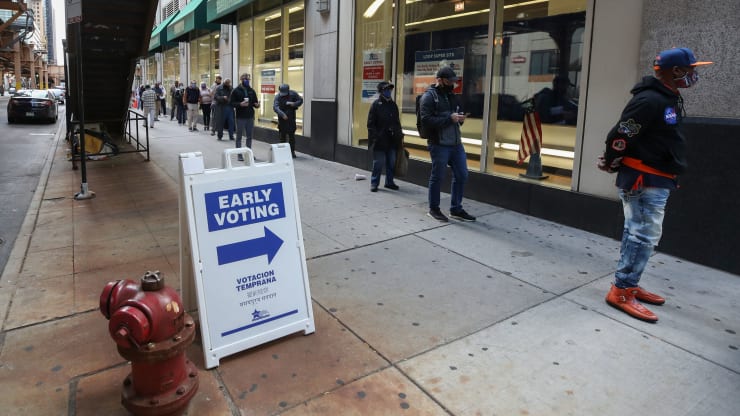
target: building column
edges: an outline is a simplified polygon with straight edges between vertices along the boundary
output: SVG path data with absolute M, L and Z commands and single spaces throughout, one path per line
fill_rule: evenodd
M 30 73 L 28 85 L 29 88 L 37 88 L 36 83 L 36 74 L 35 61 L 33 53 L 32 45 L 27 46 L 29 67 Z
M 22 69 L 22 57 L 23 49 L 20 42 L 17 42 L 14 46 L 15 51 L 14 58 L 14 68 L 15 86 L 16 90 L 20 90 L 22 86 L 21 87 Z

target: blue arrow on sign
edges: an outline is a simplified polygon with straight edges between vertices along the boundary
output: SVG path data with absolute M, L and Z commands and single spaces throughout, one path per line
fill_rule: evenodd
M 264 237 L 218 246 L 217 250 L 218 264 L 221 265 L 257 257 L 267 254 L 268 260 L 268 265 L 272 261 L 284 241 L 264 226 Z

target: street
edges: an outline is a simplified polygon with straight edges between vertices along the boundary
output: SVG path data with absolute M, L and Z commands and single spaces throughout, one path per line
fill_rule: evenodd
M 37 186 L 41 172 L 49 155 L 50 147 L 60 123 L 64 123 L 65 105 L 59 105 L 59 120 L 55 124 L 18 122 L 8 125 L 7 118 L 7 105 L 9 98 L 8 94 L 0 97 L 0 208 L 0 266 L 0 271 L 4 269 L 16 238 L 27 212 L 28 208 Z

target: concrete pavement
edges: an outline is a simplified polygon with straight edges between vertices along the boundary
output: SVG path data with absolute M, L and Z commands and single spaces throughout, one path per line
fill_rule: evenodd
M 665 306 L 651 307 L 661 319 L 656 325 L 637 321 L 604 303 L 619 249 L 617 241 L 466 199 L 465 206 L 478 222 L 441 224 L 426 216 L 426 188 L 399 181 L 400 191 L 369 192 L 369 181 L 354 181 L 357 169 L 299 154 L 295 168 L 316 328 L 313 335 L 296 334 L 221 360 L 219 368 L 205 371 L 200 343 L 196 340 L 187 355 L 200 369 L 200 388 L 187 411 L 188 415 L 617 415 L 631 414 L 736 416 L 740 407 L 740 281 L 739 277 L 658 253 L 652 258 L 643 284 L 668 298 Z M 140 154 L 127 154 L 88 164 L 88 181 L 97 198 L 75 202 L 81 178 L 65 159 L 66 142 L 60 134 L 0 283 L 0 412 L 4 415 L 122 415 L 120 384 L 131 368 L 119 355 L 107 332 L 107 322 L 98 310 L 98 296 L 108 280 L 137 279 L 147 270 L 162 270 L 169 285 L 179 288 L 177 153 L 203 150 L 207 167 L 219 167 L 222 150 L 234 142 L 218 142 L 205 131 L 192 133 L 175 122 L 160 121 L 151 132 L 153 162 L 144 162 Z M 254 143 L 256 158 L 266 160 L 268 145 Z

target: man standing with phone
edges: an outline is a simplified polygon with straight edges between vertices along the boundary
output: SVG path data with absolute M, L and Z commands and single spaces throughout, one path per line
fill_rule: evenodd
M 420 100 L 420 113 L 421 123 L 424 129 L 428 134 L 427 140 L 432 162 L 428 191 L 429 211 L 427 215 L 441 222 L 447 222 L 448 218 L 440 211 L 440 189 L 445 177 L 447 166 L 451 167 L 453 175 L 451 186 L 451 197 L 450 216 L 461 221 L 476 221 L 475 217 L 467 213 L 462 207 L 462 199 L 464 191 L 464 186 L 468 176 L 468 170 L 465 150 L 462 144 L 460 127 L 465 120 L 466 115 L 462 113 L 459 101 L 453 91 L 458 78 L 453 69 L 445 65 L 436 72 L 436 84 L 429 87 Z

